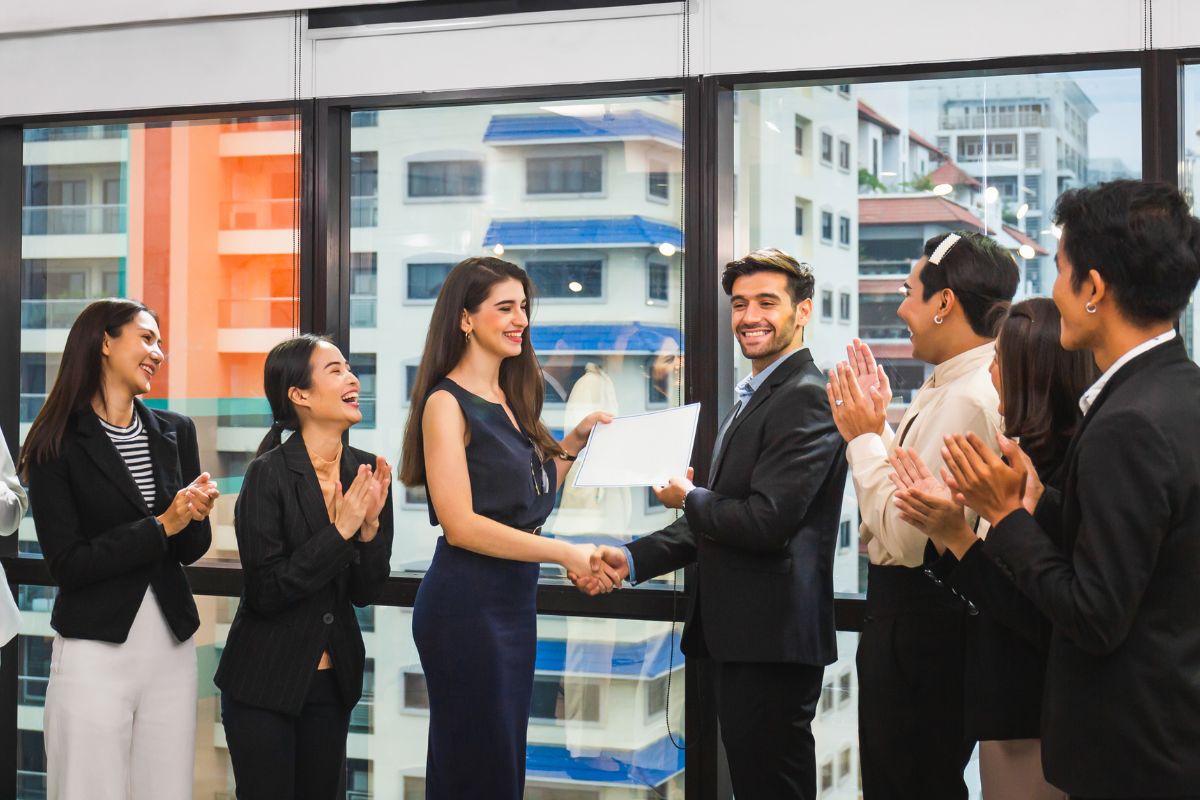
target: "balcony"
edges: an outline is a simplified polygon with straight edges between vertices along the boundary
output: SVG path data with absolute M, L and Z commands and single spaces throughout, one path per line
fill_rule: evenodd
M 351 227 L 378 227 L 378 196 L 351 196 L 350 201 L 350 213 Z
M 294 198 L 274 198 L 224 202 L 220 204 L 220 218 L 221 230 L 270 230 L 291 229 L 297 226 L 299 218 L 299 202 Z
M 223 329 L 252 329 L 281 328 L 292 329 L 297 298 L 268 296 L 220 300 L 218 309 L 219 327 Z
M 126 204 L 94 204 L 88 205 L 25 206 L 22 209 L 22 234 L 27 235 L 73 235 L 96 234 L 118 234 L 126 232 Z
M 21 299 L 21 325 L 23 329 L 69 329 L 77 317 L 94 299 L 85 298 L 72 298 L 68 299 Z
M 998 112 L 987 114 L 954 115 L 946 114 L 941 115 L 939 124 L 941 130 L 965 130 L 1006 128 L 1049 127 L 1053 124 L 1051 115 L 1039 112 Z

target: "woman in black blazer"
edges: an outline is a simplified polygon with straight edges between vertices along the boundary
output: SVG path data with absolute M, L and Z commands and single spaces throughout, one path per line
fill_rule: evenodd
M 240 800 L 330 800 L 338 790 L 351 712 L 361 696 L 365 650 L 353 606 L 365 607 L 377 598 L 388 575 L 392 539 L 391 468 L 383 458 L 343 445 L 344 434 L 363 417 L 359 408 L 359 383 L 338 348 L 324 338 L 306 334 L 278 344 L 268 355 L 264 371 L 265 392 L 276 420 L 248 468 L 236 505 L 235 527 L 244 574 L 244 591 L 214 680 L 221 692 L 223 722 Z M 283 429 L 296 431 L 280 444 Z
M 967 631 L 964 684 L 964 729 L 969 739 L 980 742 L 980 773 L 984 793 L 988 800 L 1035 800 L 1065 797 L 1044 779 L 1040 755 L 1040 723 L 1043 684 L 1050 631 L 1048 621 L 984 552 L 983 542 L 967 524 L 961 509 L 940 484 L 936 499 L 920 500 L 907 490 L 919 485 L 924 465 L 916 455 L 900 451 L 893 459 L 899 491 L 896 496 L 902 518 L 928 535 L 941 554 L 927 564 L 926 575 L 959 594 L 978 613 L 970 615 Z M 991 373 L 1000 401 L 1007 436 L 1020 441 L 1046 485 L 1061 486 L 1062 466 L 1069 442 L 1082 417 L 1077 400 L 1098 376 L 1090 353 L 1065 351 L 1059 342 L 1061 316 L 1050 298 L 1036 298 L 1013 305 L 1000 327 Z
M 58 590 L 51 623 L 56 632 L 44 715 L 48 789 L 50 798 L 132 797 L 136 800 L 191 797 L 194 753 L 197 665 L 192 636 L 200 622 L 182 566 L 201 558 L 212 543 L 208 516 L 218 495 L 215 484 L 200 469 L 195 426 L 186 416 L 147 408 L 137 397 L 151 390 L 151 380 L 164 359 L 156 316 L 140 302 L 106 299 L 88 305 L 70 329 L 56 381 L 26 439 L 18 467 L 28 482 L 39 544 Z

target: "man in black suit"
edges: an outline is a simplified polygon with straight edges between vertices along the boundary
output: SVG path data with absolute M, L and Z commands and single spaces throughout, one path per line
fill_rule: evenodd
M 665 505 L 685 512 L 673 525 L 619 548 L 601 547 L 596 554 L 633 581 L 643 581 L 697 562 L 699 570 L 680 645 L 687 657 L 711 657 L 715 662 L 719 720 L 735 794 L 745 798 L 815 798 L 816 792 L 815 751 L 810 727 L 821 692 L 824 666 L 836 660 L 832 572 L 846 476 L 845 446 L 831 418 L 824 378 L 804 344 L 803 330 L 811 315 L 814 280 L 810 269 L 779 250 L 758 250 L 726 267 L 721 285 L 731 298 L 733 331 L 744 356 L 752 361 L 752 373 L 736 385 L 736 403 L 719 428 L 707 489 L 693 486 L 688 475 L 654 491 Z M 595 592 L 586 577 L 579 588 Z
M 1103 375 L 1079 401 L 1085 416 L 1068 449 L 1062 493 L 1037 486 L 1028 458 L 1011 442 L 1001 446 L 1014 468 L 1003 463 L 975 437 L 949 439 L 951 485 L 965 502 L 993 524 L 984 549 L 1051 621 L 1053 628 L 1044 695 L 1042 748 L 1046 779 L 1076 798 L 1200 798 L 1200 415 L 1200 372 L 1174 328 L 1200 278 L 1200 224 L 1177 189 L 1168 185 L 1120 181 L 1064 194 L 1055 217 L 1062 229 L 1053 297 L 1062 315 L 1062 346 L 1091 351 Z

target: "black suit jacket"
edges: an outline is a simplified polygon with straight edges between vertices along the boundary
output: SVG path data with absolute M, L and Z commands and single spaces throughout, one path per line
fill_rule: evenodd
M 149 409 L 139 400 L 133 403 L 147 433 L 156 488 L 155 508 L 148 508 L 126 465 L 90 407 L 71 416 L 57 458 L 29 467 L 28 476 L 31 501 L 38 539 L 51 575 L 59 587 L 50 624 L 63 637 L 124 643 L 149 585 L 153 592 L 176 639 L 186 641 L 200 625 L 197 610 L 182 566 L 201 558 L 211 545 L 210 521 L 193 522 L 173 537 L 166 537 L 155 517 L 167 509 L 177 492 L 201 474 L 194 422 L 187 417 L 167 411 Z
M 285 443 L 254 460 L 249 466 L 235 508 L 235 527 L 244 574 L 244 590 L 213 682 L 240 703 L 295 715 L 300 713 L 323 650 L 332 656 L 342 697 L 349 709 L 361 698 L 365 650 L 353 604 L 364 608 L 377 598 L 389 574 L 393 529 L 391 492 L 381 514 L 379 531 L 370 542 L 343 539 L 330 518 L 308 453 L 299 434 L 292 435 Z M 360 464 L 375 465 L 375 455 L 345 446 L 340 465 L 343 489 L 349 489 Z
M 1012 513 L 991 530 L 984 547 L 1053 624 L 1043 709 L 1043 764 L 1047 780 L 1072 794 L 1107 797 L 1200 795 L 1200 368 L 1191 362 L 1178 337 L 1131 360 L 1111 378 L 1087 414 L 1068 452 L 1066 477 L 1062 493 L 1047 489 L 1034 517 L 1023 511 Z M 1061 547 L 1043 529 L 1057 526 Z
M 754 394 L 727 431 L 709 481 L 710 489 L 696 488 L 688 497 L 684 516 L 665 529 L 629 543 L 639 582 L 697 561 L 698 571 L 681 643 L 683 652 L 730 662 L 780 662 L 825 665 L 836 660 L 832 571 L 847 470 L 844 442 L 833 423 L 825 389 L 826 377 L 815 365 L 807 348 L 787 357 Z

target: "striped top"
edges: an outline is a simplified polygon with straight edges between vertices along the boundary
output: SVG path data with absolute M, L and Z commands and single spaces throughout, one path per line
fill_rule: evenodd
M 153 508 L 156 495 L 152 463 L 150 453 L 148 435 L 139 416 L 135 411 L 131 425 L 123 428 L 115 426 L 100 418 L 100 423 L 126 464 L 148 508 Z

